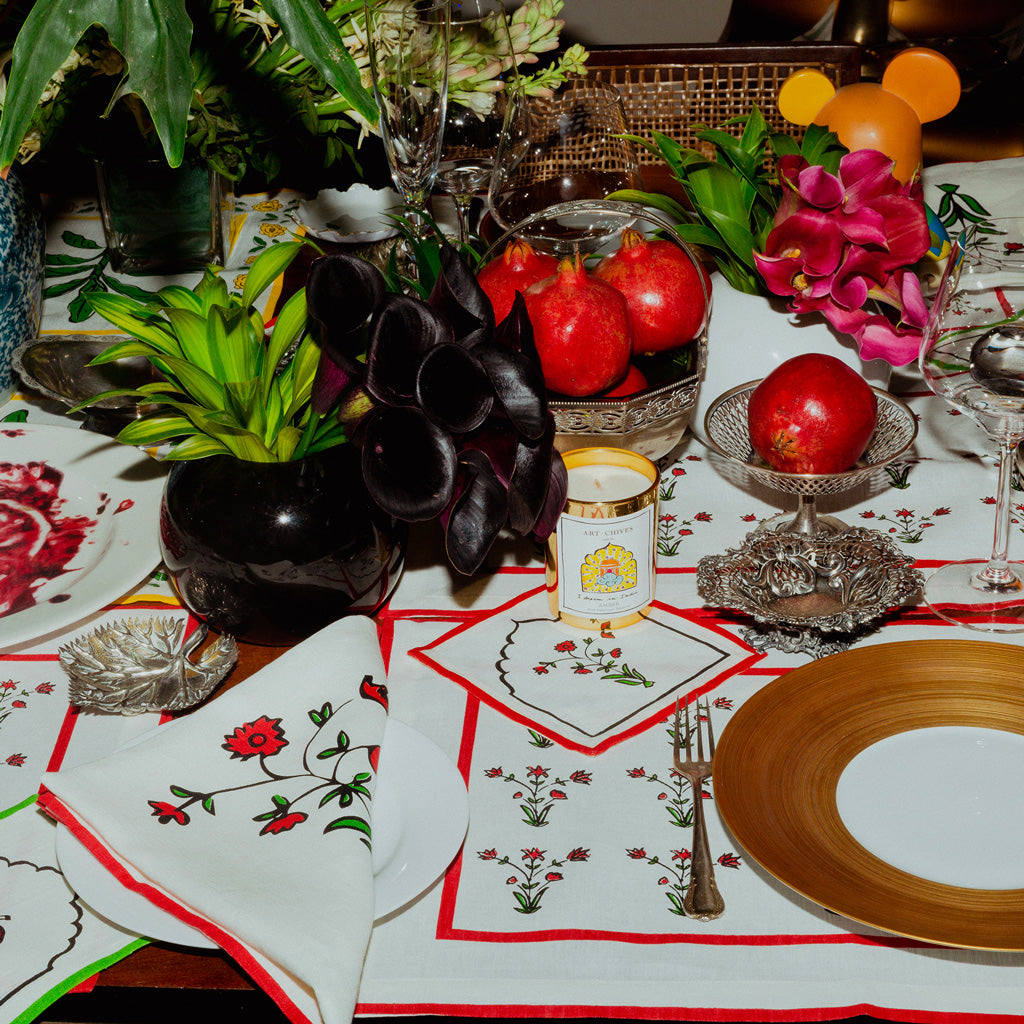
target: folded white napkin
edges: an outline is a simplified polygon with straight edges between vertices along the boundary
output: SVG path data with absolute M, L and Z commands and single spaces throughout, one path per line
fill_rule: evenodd
M 157 730 L 151 738 L 94 762 L 43 776 L 39 804 L 69 827 L 121 882 L 197 928 L 227 951 L 274 999 L 292 1021 L 350 1022 L 374 914 L 373 875 L 370 850 L 371 810 L 379 748 L 386 721 L 387 697 L 383 664 L 373 621 L 355 616 L 330 625 L 199 710 Z

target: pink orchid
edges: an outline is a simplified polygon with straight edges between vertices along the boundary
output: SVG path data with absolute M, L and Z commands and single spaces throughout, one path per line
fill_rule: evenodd
M 790 297 L 789 309 L 795 313 L 821 312 L 833 326 L 857 339 L 863 359 L 883 358 L 895 365 L 906 365 L 916 357 L 926 313 L 919 280 L 910 268 L 928 251 L 930 241 L 926 215 L 917 183 L 905 185 L 894 179 L 891 159 L 874 150 L 860 150 L 842 157 L 836 176 L 796 155 L 781 158 L 777 168 L 784 192 L 763 252 L 753 254 L 757 268 L 772 293 Z M 891 315 L 863 309 L 870 299 L 892 308 Z

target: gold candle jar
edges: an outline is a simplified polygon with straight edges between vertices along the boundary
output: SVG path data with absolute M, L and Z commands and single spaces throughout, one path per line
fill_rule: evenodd
M 564 622 L 582 628 L 619 628 L 643 619 L 654 597 L 659 472 L 655 464 L 642 455 L 620 448 L 595 447 L 575 450 L 562 454 L 569 476 L 567 503 L 547 544 L 545 577 L 550 611 Z

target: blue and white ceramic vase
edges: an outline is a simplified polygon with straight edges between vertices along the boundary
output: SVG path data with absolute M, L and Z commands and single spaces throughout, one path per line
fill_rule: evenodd
M 0 180 L 0 402 L 5 401 L 13 391 L 14 383 L 12 356 L 17 347 L 38 334 L 41 311 L 45 236 L 42 212 L 38 197 L 32 195 L 23 182 L 16 167 L 12 167 L 7 180 Z

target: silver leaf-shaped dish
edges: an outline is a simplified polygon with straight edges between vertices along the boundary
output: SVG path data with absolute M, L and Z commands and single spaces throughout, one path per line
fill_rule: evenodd
M 186 620 L 167 618 L 125 619 L 99 627 L 59 648 L 59 659 L 70 680 L 69 697 L 72 704 L 96 710 L 131 715 L 154 711 L 179 711 L 193 706 L 206 698 L 226 676 L 237 660 L 237 644 L 231 636 L 221 636 L 194 661 L 189 657 L 204 641 L 209 630 L 202 624 L 183 641 Z

